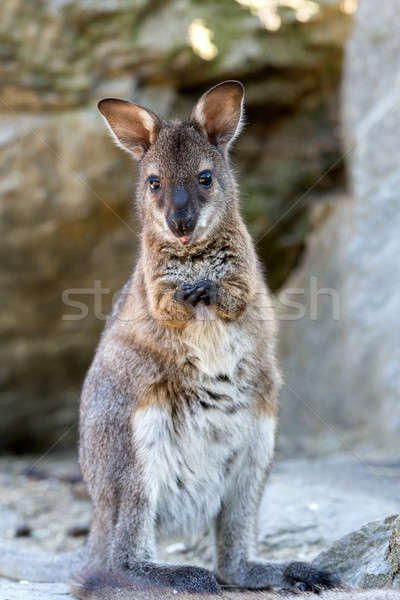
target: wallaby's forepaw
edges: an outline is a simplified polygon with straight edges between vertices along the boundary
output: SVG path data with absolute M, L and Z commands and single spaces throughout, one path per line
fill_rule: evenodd
M 285 578 L 297 589 L 301 591 L 309 591 L 317 593 L 325 589 L 330 589 L 342 586 L 339 576 L 336 575 L 327 571 L 319 569 L 307 563 L 301 562 L 290 562 L 287 566 L 284 572 Z
M 189 304 L 192 306 L 196 306 L 199 302 L 203 302 L 206 306 L 212 305 L 216 303 L 217 290 L 217 286 L 215 282 L 208 280 L 199 280 L 194 283 L 182 282 L 175 292 L 174 299 L 180 302 Z

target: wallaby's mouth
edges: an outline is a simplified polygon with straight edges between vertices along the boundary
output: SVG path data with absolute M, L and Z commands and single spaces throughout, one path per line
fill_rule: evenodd
M 187 245 L 191 242 L 197 221 L 197 215 L 185 213 L 185 214 L 175 212 L 175 213 L 167 217 L 166 221 L 168 226 L 170 230 L 173 234 L 183 245 Z

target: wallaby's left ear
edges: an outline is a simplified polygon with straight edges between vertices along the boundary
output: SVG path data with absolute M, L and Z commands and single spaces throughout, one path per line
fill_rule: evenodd
M 115 98 L 105 98 L 98 103 L 98 108 L 105 120 L 115 140 L 120 147 L 134 156 L 137 160 L 141 159 L 149 148 L 156 140 L 162 125 L 161 120 L 152 112 L 140 106 L 123 99 Z
M 213 87 L 202 96 L 195 106 L 190 116 L 190 120 L 196 124 L 206 135 L 210 143 L 225 151 L 233 140 L 239 134 L 241 120 L 244 95 L 244 86 L 238 81 L 230 80 L 221 83 Z

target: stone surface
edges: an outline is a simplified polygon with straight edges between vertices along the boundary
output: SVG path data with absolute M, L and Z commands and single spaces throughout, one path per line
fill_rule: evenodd
M 317 557 L 314 562 L 317 566 L 330 570 L 334 569 L 348 582 L 356 586 L 366 588 L 377 588 L 391 586 L 399 588 L 398 554 L 400 549 L 398 535 L 400 518 L 396 515 L 388 517 L 384 520 L 369 523 L 360 529 L 349 534 L 337 542 L 329 549 Z
M 38 0 L 31 2 L 4 0 L 0 7 L 0 280 L 2 291 L 0 302 L 0 449 L 25 450 L 45 448 L 61 439 L 59 445 L 70 445 L 76 436 L 76 410 L 80 386 L 104 320 L 95 316 L 93 289 L 97 280 L 110 292 L 103 294 L 101 315 L 109 309 L 113 293 L 120 287 L 132 266 L 137 237 L 137 225 L 130 213 L 135 168 L 128 158 L 111 143 L 94 105 L 101 96 L 129 96 L 166 116 L 185 115 L 200 92 L 224 78 L 242 78 L 247 88 L 247 126 L 235 152 L 243 193 L 243 206 L 273 287 L 281 285 L 302 252 L 306 235 L 313 226 L 309 218 L 310 197 L 285 217 L 286 207 L 334 163 L 340 152 L 337 111 L 342 51 L 350 20 L 341 1 L 308 2 L 306 14 L 293 3 L 277 2 L 268 11 L 247 0 L 192 1 L 114 0 Z M 79 307 L 64 306 L 63 292 L 71 288 L 89 290 L 70 295 L 71 300 L 86 302 L 89 314 L 82 320 L 63 320 L 63 315 L 78 315 Z M 343 171 L 339 163 L 314 191 L 322 198 L 325 191 L 343 185 Z
M 400 182 L 400 100 L 399 73 L 400 39 L 395 25 L 400 9 L 399 2 L 385 2 L 378 11 L 373 0 L 366 0 L 360 5 L 347 53 L 343 108 L 347 158 L 353 198 L 339 203 L 324 225 L 312 236 L 303 264 L 287 283 L 287 287 L 304 288 L 307 313 L 304 318 L 282 322 L 282 349 L 287 385 L 282 396 L 282 448 L 289 452 L 304 451 L 311 453 L 358 447 L 363 455 L 383 455 L 397 457 L 400 449 L 400 349 L 398 338 L 400 327 L 400 297 L 397 290 L 400 277 L 400 215 L 398 197 Z M 332 309 L 332 297 L 325 294 L 318 298 L 319 310 L 318 319 L 313 319 L 310 313 L 310 284 L 314 277 L 319 290 L 332 290 L 339 303 L 339 318 L 335 320 Z
M 69 594 L 69 586 L 64 584 L 50 584 L 23 582 L 15 582 L 4 580 L 0 580 L 0 596 L 6 600 L 64 600 L 71 597 Z

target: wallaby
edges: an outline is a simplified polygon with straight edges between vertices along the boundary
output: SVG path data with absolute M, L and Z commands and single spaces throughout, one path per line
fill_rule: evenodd
M 244 91 L 241 82 L 226 81 L 205 92 L 184 122 L 167 122 L 148 110 L 126 100 L 109 98 L 101 100 L 98 106 L 117 143 L 139 160 L 137 208 L 142 227 L 140 253 L 135 270 L 123 289 L 107 323 L 83 388 L 80 413 L 80 464 L 93 504 L 93 520 L 87 546 L 78 553 L 54 558 L 42 567 L 40 561 L 19 563 L 8 554 L 0 555 L 0 573 L 26 578 L 26 565 L 33 580 L 65 580 L 87 568 L 87 575 L 73 588 L 79 598 L 90 598 L 119 597 L 134 599 L 139 584 L 197 593 L 218 593 L 221 583 L 251 589 L 297 586 L 313 591 L 338 585 L 338 577 L 301 562 L 278 564 L 263 562 L 255 557 L 258 508 L 273 455 L 277 421 L 277 395 L 281 379 L 275 356 L 276 328 L 271 300 L 248 232 L 240 214 L 237 188 L 228 157 L 229 146 L 240 131 Z M 203 568 L 159 563 L 156 556 L 156 531 L 198 531 L 210 525 L 215 533 L 215 574 Z M 125 587 L 118 584 L 122 576 Z

